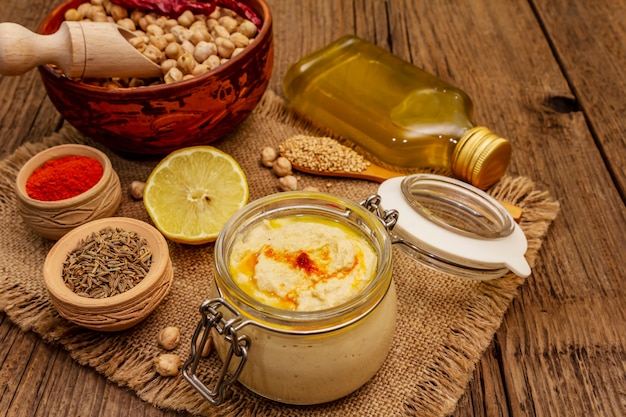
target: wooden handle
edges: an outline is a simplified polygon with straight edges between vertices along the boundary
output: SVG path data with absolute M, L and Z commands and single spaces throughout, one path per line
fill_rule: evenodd
M 55 64 L 65 70 L 71 60 L 71 49 L 69 33 L 66 26 L 62 25 L 57 33 L 50 35 L 39 35 L 18 24 L 7 22 L 0 24 L 0 74 L 10 76 L 22 74 L 37 66 L 47 64 Z

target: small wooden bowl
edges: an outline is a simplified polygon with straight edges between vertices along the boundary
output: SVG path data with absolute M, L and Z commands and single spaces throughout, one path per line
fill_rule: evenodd
M 89 329 L 108 332 L 125 330 L 135 325 L 147 317 L 160 303 L 168 293 L 173 279 L 173 271 L 166 240 L 156 228 L 140 220 L 122 217 L 110 217 L 89 222 L 69 232 L 54 245 L 47 255 L 44 265 L 43 273 L 50 300 L 61 316 L 74 323 Z M 135 286 L 129 290 L 107 298 L 91 298 L 78 295 L 65 285 L 63 278 L 63 265 L 69 254 L 76 248 L 80 241 L 87 238 L 93 233 L 99 232 L 108 226 L 130 232 L 135 232 L 141 237 L 145 239 L 152 254 L 152 263 L 146 276 Z
M 58 239 L 74 228 L 93 220 L 114 215 L 121 202 L 122 192 L 119 177 L 112 167 L 110 160 L 104 153 L 92 147 L 75 144 L 67 144 L 53 147 L 43 151 L 34 156 L 22 167 L 17 176 L 15 186 L 18 210 L 25 224 L 35 232 L 46 238 L 54 240 Z M 54 201 L 42 201 L 31 198 L 26 191 L 26 183 L 33 172 L 47 161 L 71 155 L 77 155 L 95 158 L 100 162 L 103 168 L 102 178 L 93 187 L 79 195 L 67 199 Z

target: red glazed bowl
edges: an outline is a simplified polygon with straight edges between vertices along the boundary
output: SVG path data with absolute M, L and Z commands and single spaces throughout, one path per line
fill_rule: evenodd
M 142 87 L 112 89 L 90 85 L 68 79 L 50 65 L 39 67 L 40 74 L 50 100 L 65 119 L 85 135 L 118 152 L 133 154 L 162 155 L 183 147 L 210 143 L 229 133 L 247 117 L 260 100 L 267 87 L 272 73 L 274 56 L 271 12 L 265 0 L 240 0 L 258 14 L 263 23 L 254 41 L 239 55 L 212 71 L 188 80 L 174 83 Z M 56 8 L 44 21 L 39 29 L 40 34 L 54 34 L 63 22 L 65 11 L 78 6 L 87 0 L 69 0 Z

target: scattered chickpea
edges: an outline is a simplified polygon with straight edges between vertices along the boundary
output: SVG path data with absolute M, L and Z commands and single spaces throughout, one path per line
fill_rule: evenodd
M 155 370 L 162 376 L 177 376 L 182 365 L 182 361 L 178 355 L 172 354 L 163 354 L 156 358 L 154 362 L 155 366 Z
M 201 357 L 205 358 L 209 356 L 212 350 L 213 345 L 212 341 L 213 340 L 209 337 L 204 345 L 201 350 Z M 200 350 L 201 339 L 200 336 L 197 340 L 196 349 Z
M 280 155 L 275 161 L 272 167 L 274 174 L 279 177 L 283 177 L 292 174 L 292 165 L 290 161 L 286 158 Z
M 179 345 L 180 341 L 180 328 L 173 326 L 169 326 L 162 329 L 159 333 L 157 337 L 158 343 L 166 350 L 173 350 Z
M 129 193 L 132 198 L 136 200 L 141 200 L 143 197 L 143 192 L 145 187 L 145 183 L 141 181 L 135 180 L 130 183 L 129 188 Z
M 294 191 L 298 189 L 298 181 L 296 177 L 292 175 L 285 175 L 287 176 L 280 177 L 278 180 L 279 185 L 282 191 Z
M 303 191 L 316 192 L 320 192 L 319 188 L 312 186 L 308 186 L 303 188 Z
M 266 167 L 271 168 L 274 164 L 277 158 L 278 158 L 278 154 L 277 151 L 272 147 L 268 146 L 264 148 L 263 147 L 261 154 L 261 164 Z

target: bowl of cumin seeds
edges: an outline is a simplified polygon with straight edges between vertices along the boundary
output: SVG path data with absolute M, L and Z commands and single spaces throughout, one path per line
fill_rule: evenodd
M 158 230 L 146 222 L 126 217 L 110 217 L 92 221 L 74 229 L 61 238 L 50 250 L 44 262 L 44 280 L 51 302 L 61 316 L 78 325 L 94 330 L 108 332 L 125 330 L 139 323 L 153 312 L 168 293 L 173 279 L 173 271 L 166 240 Z

